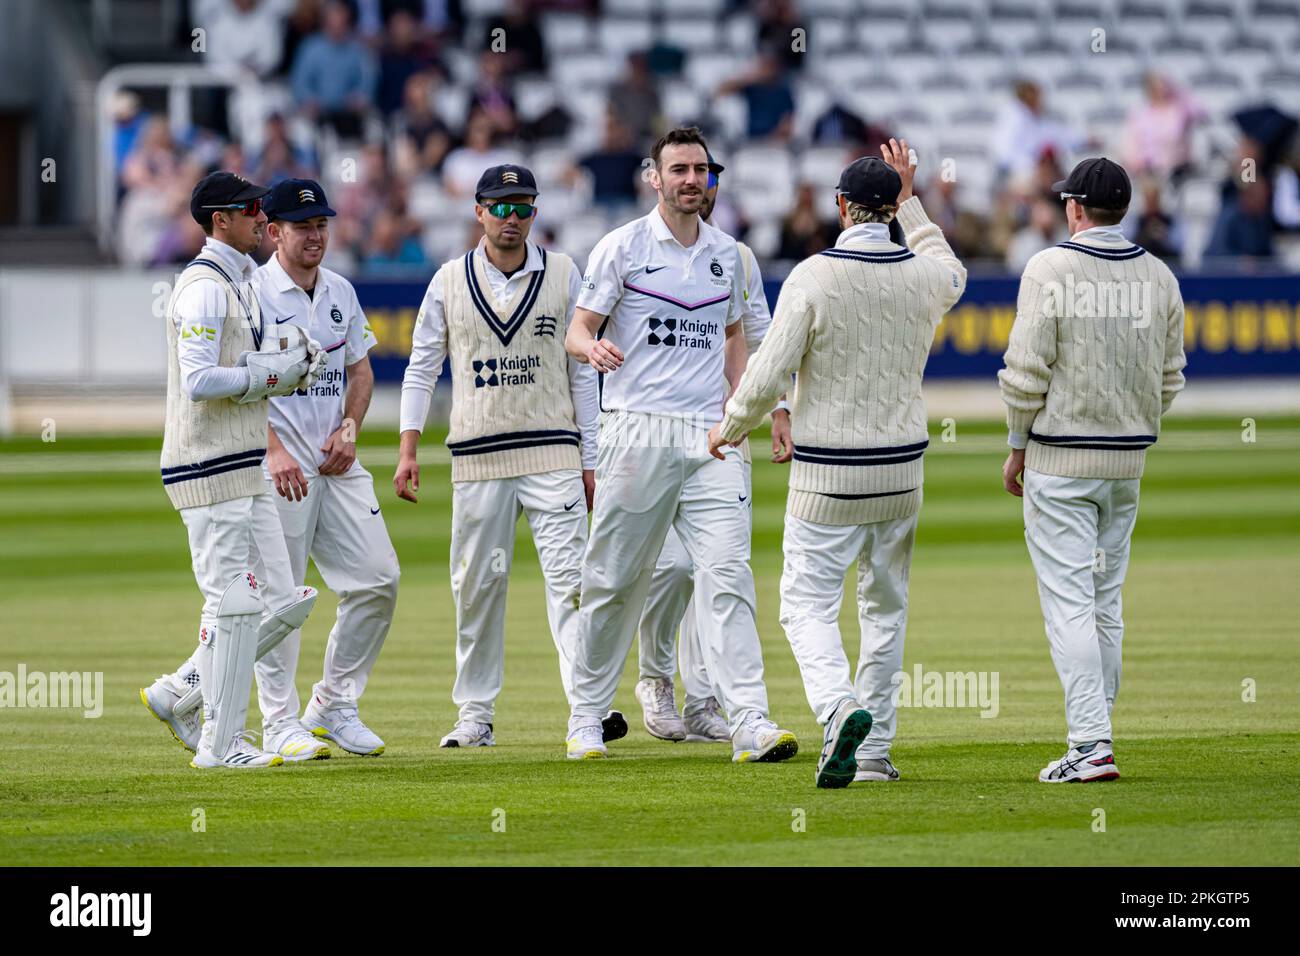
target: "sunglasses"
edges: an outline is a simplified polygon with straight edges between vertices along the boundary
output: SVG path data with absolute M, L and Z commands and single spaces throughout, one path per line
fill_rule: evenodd
M 217 205 L 208 205 L 200 207 L 204 209 L 221 210 L 241 210 L 246 216 L 253 217 L 257 216 L 263 209 L 262 199 L 260 197 L 241 203 Z
M 1081 194 L 1066 192 L 1062 192 L 1058 195 L 1062 201 L 1064 201 L 1072 198 L 1078 200 L 1087 199 L 1086 194 Z
M 482 204 L 495 218 L 506 219 L 513 213 L 517 214 L 520 220 L 525 220 L 533 216 L 536 210 L 535 204 L 526 203 L 495 202 Z

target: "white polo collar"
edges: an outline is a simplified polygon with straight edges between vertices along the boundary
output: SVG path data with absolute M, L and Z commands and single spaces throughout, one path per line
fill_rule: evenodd
M 842 231 L 839 235 L 836 242 L 837 247 L 842 246 L 850 242 L 864 242 L 892 244 L 889 235 L 889 227 L 887 223 L 858 223 Z
M 539 247 L 525 239 L 526 253 L 525 261 L 520 269 L 510 275 L 510 279 L 523 274 L 539 271 L 543 268 L 542 258 Z M 485 268 L 495 270 L 499 275 L 505 276 L 486 255 L 486 239 L 481 237 L 475 249 L 475 255 L 481 258 Z
M 287 272 L 279 260 L 277 252 L 267 261 L 267 269 L 271 277 L 272 283 L 277 292 L 285 293 L 297 288 L 305 292 Z M 325 270 L 318 267 L 316 284 L 313 292 L 318 295 L 327 289 L 327 282 Z
M 1119 224 L 1111 225 L 1096 226 L 1081 230 L 1070 237 L 1071 241 L 1122 243 L 1128 245 L 1129 241 L 1124 235 Z
M 703 220 L 699 220 L 699 230 L 696 242 L 690 246 L 682 246 L 665 221 L 656 205 L 651 211 L 648 216 L 651 233 L 656 240 L 673 242 L 687 252 L 695 253 L 706 248 L 714 243 L 714 235 L 717 230 Z
M 241 253 L 233 247 L 211 236 L 205 238 L 204 249 L 219 260 L 221 264 L 232 270 L 238 275 L 246 278 L 250 276 L 256 266 L 255 262 L 247 255 Z

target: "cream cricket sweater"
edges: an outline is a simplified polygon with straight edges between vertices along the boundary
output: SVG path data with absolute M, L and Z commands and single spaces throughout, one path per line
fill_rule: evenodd
M 165 429 L 160 465 L 164 489 L 177 510 L 265 493 L 266 486 L 261 464 L 266 450 L 268 410 L 266 399 L 240 405 L 233 397 L 192 402 L 184 392 L 177 345 L 182 336 L 220 336 L 219 366 L 235 367 L 241 354 L 259 348 L 252 330 L 261 330 L 261 315 L 256 296 L 251 290 L 238 288 L 223 263 L 206 248 L 182 271 L 168 304 L 165 322 L 168 347 L 168 372 Z M 188 286 L 200 280 L 215 281 L 225 289 L 226 312 L 219 329 L 205 317 L 176 316 L 176 300 Z
M 866 523 L 911 515 L 919 508 L 928 431 L 920 384 L 937 324 L 964 292 L 966 272 L 937 227 L 929 221 L 918 198 L 912 197 L 900 206 L 897 217 L 909 247 L 890 243 L 885 224 L 856 225 L 841 235 L 838 245 L 799 263 L 784 282 L 770 328 L 731 399 L 721 429 L 724 439 L 735 440 L 755 427 L 797 371 L 792 416 L 794 455 L 787 512 L 811 522 L 834 525 Z
M 567 255 L 541 250 L 542 268 L 506 302 L 496 301 L 483 267 L 484 257 L 471 252 L 441 267 L 453 396 L 447 448 L 452 452 L 452 481 L 488 480 L 567 469 L 581 470 L 580 433 L 577 426 L 564 335 L 570 295 L 570 274 L 576 267 Z
M 1177 281 L 1165 263 L 1124 238 L 1117 227 L 1099 227 L 1078 232 L 1070 240 L 1036 254 L 1027 264 L 1020 286 L 1016 315 L 999 379 L 1012 446 L 1026 449 L 1025 466 L 1041 473 L 1068 477 L 1137 478 L 1143 474 L 1145 450 L 1158 439 L 1161 416 L 1184 385 L 1183 304 Z

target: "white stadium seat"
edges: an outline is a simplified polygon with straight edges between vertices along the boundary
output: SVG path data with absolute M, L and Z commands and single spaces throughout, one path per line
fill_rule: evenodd
M 625 56 L 629 53 L 648 49 L 654 43 L 654 25 L 649 19 L 620 18 L 606 18 L 600 20 L 597 26 L 597 34 L 599 45 L 603 50 Z
M 716 20 L 695 18 L 674 18 L 666 20 L 662 25 L 660 36 L 663 41 L 688 51 L 698 51 L 707 54 L 715 50 L 720 44 L 721 33 Z
M 541 16 L 540 25 L 547 50 L 550 54 L 562 54 L 571 51 L 584 51 L 589 49 L 594 41 L 590 20 L 586 16 L 558 13 L 552 13 Z

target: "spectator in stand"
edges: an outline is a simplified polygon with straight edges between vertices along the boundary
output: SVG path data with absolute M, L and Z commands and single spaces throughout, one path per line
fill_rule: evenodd
M 492 52 L 489 48 L 480 55 L 478 79 L 472 89 L 470 99 L 470 111 L 483 113 L 492 124 L 494 134 L 499 137 L 514 137 L 518 129 L 516 106 L 507 72 L 509 60 L 504 54 Z
M 405 229 L 399 217 L 386 209 L 377 214 L 373 222 L 363 261 L 365 271 L 371 274 L 413 272 L 428 268 L 428 261 L 418 237 Z
M 1154 72 L 1147 74 L 1144 81 L 1146 101 L 1130 110 L 1124 132 L 1123 163 L 1131 176 L 1153 175 L 1162 178 L 1179 178 L 1186 170 L 1190 157 L 1190 139 L 1192 128 L 1206 116 L 1203 110 L 1190 95 L 1162 75 Z
M 1265 154 L 1265 145 L 1244 134 L 1239 141 L 1236 160 L 1221 189 L 1222 203 L 1211 237 L 1204 253 L 1205 257 L 1238 257 L 1271 258 L 1273 254 L 1273 236 L 1275 224 L 1272 212 L 1272 191 L 1267 169 L 1258 170 L 1249 183 L 1242 181 L 1241 172 L 1245 159 L 1256 161 Z
M 1030 208 L 1030 220 L 1027 226 L 1015 234 L 1008 248 L 1006 261 L 1009 271 L 1020 275 L 1032 256 L 1069 238 L 1069 232 L 1061 211 L 1062 206 L 1059 200 L 1054 203 L 1043 196 L 1034 200 Z
M 607 94 L 608 109 L 628 124 L 633 143 L 648 155 L 652 143 L 660 136 L 661 118 L 661 103 L 659 94 L 645 54 L 635 51 L 627 57 L 627 68 L 623 78 L 610 87 Z
M 408 10 L 398 9 L 388 19 L 385 34 L 385 42 L 380 55 L 377 105 L 383 115 L 387 117 L 402 106 L 407 82 L 415 74 L 436 70 L 445 76 L 447 71 L 434 54 L 431 46 L 421 38 L 418 21 Z
M 253 172 L 248 178 L 255 182 L 272 186 L 285 179 L 306 178 L 317 178 L 317 164 L 312 150 L 299 147 L 290 140 L 284 118 L 280 113 L 272 113 L 266 120 L 262 149 L 252 166 Z
M 592 199 L 596 204 L 612 209 L 636 205 L 638 198 L 637 186 L 641 176 L 643 155 L 631 147 L 631 138 L 627 127 L 613 112 L 607 112 L 602 148 L 581 158 L 569 172 L 568 181 L 572 186 L 585 171 L 592 183 Z
M 262 78 L 270 76 L 279 65 L 283 50 L 285 29 L 283 13 L 272 0 L 207 0 L 197 11 L 198 25 L 207 28 L 205 58 L 208 65 Z
M 379 0 L 382 16 L 386 20 L 399 10 L 406 12 L 416 20 L 421 39 L 439 49 L 459 43 L 464 29 L 465 17 L 461 0 Z
M 954 178 L 946 179 L 942 176 L 935 176 L 924 191 L 925 208 L 932 222 L 940 228 L 958 258 L 964 260 L 989 257 L 987 248 L 988 225 L 984 218 L 971 210 L 962 208 L 958 195 L 958 184 Z
M 407 79 L 402 107 L 395 116 L 394 164 L 399 174 L 405 178 L 440 173 L 445 159 L 452 147 L 453 140 L 450 131 L 433 109 L 434 95 L 439 79 L 434 73 L 417 73 Z
M 119 90 L 112 99 L 110 108 L 114 124 L 113 141 L 114 169 L 118 179 L 120 191 L 122 171 L 127 158 L 132 152 L 149 119 L 149 115 L 142 111 L 139 96 L 128 90 Z
M 807 20 L 801 17 L 792 0 L 761 0 L 757 5 L 758 29 L 757 38 L 759 47 L 771 48 L 779 58 L 784 71 L 797 72 L 802 71 L 806 57 L 807 44 L 802 51 L 795 49 L 792 31 L 797 28 L 807 29 Z
M 1175 225 L 1173 219 L 1161 207 L 1161 181 L 1153 176 L 1147 176 L 1139 180 L 1143 198 L 1143 209 L 1137 221 L 1137 230 L 1133 241 L 1162 260 L 1177 260 L 1180 254 L 1179 245 L 1175 238 Z
M 341 0 L 328 0 L 324 8 L 322 31 L 306 39 L 298 50 L 291 77 L 293 93 L 298 105 L 312 117 L 333 126 L 342 138 L 358 138 L 361 134 L 364 121 L 373 104 L 378 72 L 373 54 L 353 32 L 351 8 Z
M 175 179 L 181 164 L 181 155 L 172 136 L 167 117 L 153 116 L 147 122 L 123 165 L 122 184 L 128 190 L 162 190 Z
M 723 84 L 718 91 L 718 95 L 740 94 L 746 101 L 748 109 L 747 135 L 751 139 L 772 138 L 779 141 L 789 141 L 793 128 L 794 99 L 790 86 L 783 73 L 781 59 L 777 53 L 769 48 L 761 51 L 753 67 L 746 73 Z
M 321 25 L 323 0 L 294 0 L 292 9 L 284 23 L 281 55 L 279 61 L 278 75 L 287 75 L 295 62 L 299 48 L 306 39 L 319 31 Z
M 778 255 L 781 259 L 802 260 L 834 246 L 838 235 L 833 225 L 818 214 L 812 185 L 804 182 L 799 185 L 794 204 L 782 222 Z
M 1043 154 L 1049 150 L 1058 157 L 1083 149 L 1088 143 L 1087 138 L 1047 117 L 1041 89 L 1034 82 L 1022 81 L 1014 84 L 1015 99 L 1005 107 L 995 130 L 992 149 L 997 173 L 1014 188 L 1029 193 L 1024 181 L 1030 179 Z
M 492 49 L 498 30 L 504 31 L 504 55 L 508 62 L 506 68 L 511 75 L 526 74 L 546 74 L 548 64 L 544 41 L 537 18 L 531 10 L 529 0 L 510 0 L 504 13 L 492 17 L 488 20 L 483 46 L 487 49 Z
M 454 198 L 472 198 L 479 178 L 485 169 L 493 166 L 522 161 L 515 151 L 496 147 L 493 123 L 484 112 L 476 111 L 471 113 L 466 129 L 465 144 L 450 153 L 442 166 L 443 188 Z

